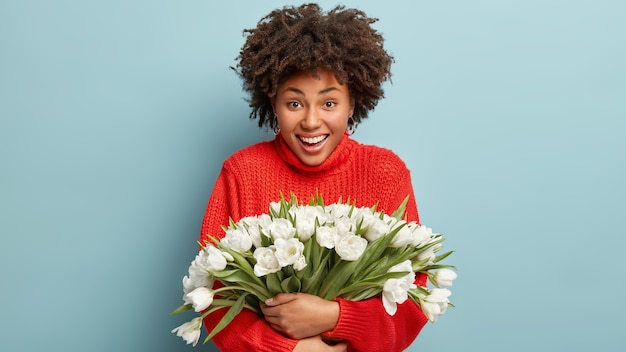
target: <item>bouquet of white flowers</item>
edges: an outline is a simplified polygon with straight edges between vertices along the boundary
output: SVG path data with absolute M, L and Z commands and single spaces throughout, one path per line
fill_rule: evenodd
M 244 308 L 260 312 L 258 304 L 280 293 L 303 292 L 331 300 L 339 297 L 350 300 L 362 300 L 381 295 L 385 310 L 391 315 L 396 314 L 396 304 L 411 299 L 419 305 L 429 320 L 433 322 L 451 306 L 449 287 L 457 276 L 451 265 L 437 264 L 453 252 L 436 254 L 442 247 L 443 235 L 432 233 L 430 228 L 402 219 L 408 199 L 391 215 L 376 211 L 376 206 L 359 208 L 341 201 L 325 206 L 321 197 L 312 198 L 308 205 L 301 204 L 292 194 L 288 202 L 282 195 L 280 202 L 271 203 L 268 214 L 243 218 L 236 223 L 231 220 L 222 239 L 212 238 L 212 242 L 202 243 L 202 248 L 189 268 L 189 275 L 183 278 L 184 302 L 173 314 L 193 309 L 203 315 L 172 330 L 189 344 L 196 345 L 200 336 L 203 317 L 219 309 L 229 309 L 221 321 L 207 336 L 205 343 L 227 325 Z M 431 290 L 415 285 L 416 273 L 425 273 L 436 287 Z M 215 280 L 223 283 L 221 287 L 214 289 Z

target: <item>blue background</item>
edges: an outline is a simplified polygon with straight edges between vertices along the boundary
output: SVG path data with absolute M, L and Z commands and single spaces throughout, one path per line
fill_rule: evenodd
M 250 120 L 238 77 L 229 69 L 244 40 L 242 33 L 283 1 L 178 1 L 0 0 L 0 280 L 0 351 L 210 351 L 210 344 L 193 349 L 168 331 L 192 316 L 168 314 L 181 303 L 181 279 L 195 253 L 197 235 L 205 206 L 223 159 L 239 148 L 271 137 Z M 387 49 L 396 57 L 392 84 L 386 84 L 386 97 L 354 135 L 357 140 L 390 148 L 404 159 L 411 171 L 423 223 L 449 237 L 444 246 L 457 252 L 447 260 L 460 268 L 451 299 L 458 306 L 427 326 L 409 351 L 620 351 L 626 343 L 623 331 L 625 278 L 623 260 L 626 163 L 626 2 L 618 0 L 386 1 L 343 1 L 381 19 L 375 26 L 387 37 Z M 337 3 L 323 0 L 326 9 Z

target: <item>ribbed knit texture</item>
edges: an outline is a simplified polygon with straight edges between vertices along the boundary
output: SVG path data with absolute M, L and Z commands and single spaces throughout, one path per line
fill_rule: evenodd
M 208 235 L 222 237 L 224 233 L 220 226 L 228 224 L 229 217 L 236 221 L 246 216 L 257 215 L 268 212 L 270 202 L 279 201 L 281 192 L 286 196 L 293 192 L 299 200 L 308 202 L 311 197 L 320 194 L 326 204 L 348 199 L 359 207 L 378 205 L 378 209 L 390 213 L 398 207 L 407 195 L 411 196 L 405 212 L 409 221 L 419 221 L 409 170 L 401 159 L 391 151 L 379 147 L 361 144 L 345 135 L 333 153 L 321 164 L 313 167 L 302 164 L 279 136 L 272 141 L 262 142 L 238 151 L 224 162 L 208 204 L 202 225 L 200 240 L 205 241 Z M 387 352 L 402 351 L 410 345 L 427 321 L 422 311 L 410 300 L 399 306 L 395 316 L 389 316 L 384 309 L 380 297 L 356 302 L 339 299 L 340 314 L 337 326 L 324 335 L 348 340 L 350 351 Z M 292 351 L 298 341 L 287 338 L 273 330 L 262 318 L 250 311 L 244 310 L 223 330 L 212 340 L 224 352 L 258 351 L 277 352 Z M 225 313 L 223 309 L 205 318 L 205 323 L 209 331 L 213 328 Z M 426 282 L 425 274 L 418 277 L 418 284 L 424 286 Z

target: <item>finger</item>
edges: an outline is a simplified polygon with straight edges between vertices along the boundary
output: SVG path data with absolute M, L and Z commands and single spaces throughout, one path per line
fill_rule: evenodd
M 268 324 L 275 330 L 280 332 L 283 333 L 284 331 L 281 326 L 273 323 Z
M 297 298 L 297 294 L 284 293 L 280 293 L 282 294 L 279 294 L 274 297 L 270 298 L 264 302 L 267 306 L 275 306 L 293 301 Z
M 278 318 L 280 315 L 280 310 L 281 309 L 272 307 L 266 306 L 265 307 L 261 307 L 261 311 L 267 320 L 267 318 Z
M 270 316 L 266 316 L 265 315 L 264 320 L 270 324 L 278 325 L 279 323 L 279 318 L 277 317 Z
M 346 352 L 347 350 L 347 343 L 340 343 L 332 347 L 336 351 Z

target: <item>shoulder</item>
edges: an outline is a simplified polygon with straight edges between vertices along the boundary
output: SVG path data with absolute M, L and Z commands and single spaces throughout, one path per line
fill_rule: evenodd
M 228 159 L 232 159 L 237 160 L 241 158 L 258 155 L 258 156 L 262 156 L 271 155 L 271 153 L 275 153 L 272 141 L 262 141 L 255 144 L 240 149 L 232 154 Z
M 239 168 L 249 166 L 264 165 L 276 158 L 276 153 L 274 149 L 272 141 L 263 141 L 243 148 L 230 155 L 224 162 L 224 168 Z
M 356 152 L 357 158 L 362 160 L 369 168 L 389 172 L 395 172 L 407 170 L 405 162 L 392 150 L 379 146 L 367 144 L 362 144 L 355 141 L 356 145 Z

